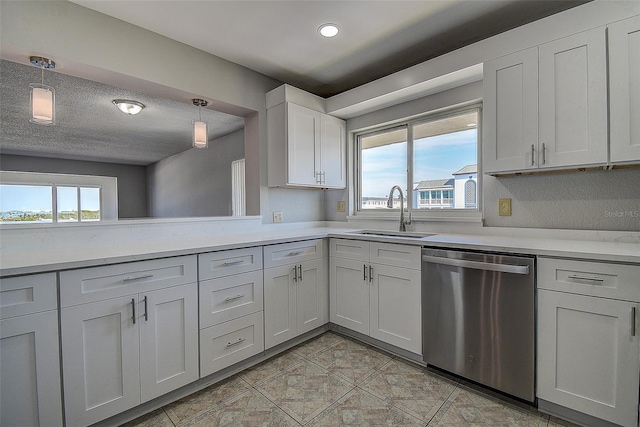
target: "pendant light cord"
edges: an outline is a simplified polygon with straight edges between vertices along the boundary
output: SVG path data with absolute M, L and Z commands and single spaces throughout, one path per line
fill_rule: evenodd
M 44 63 L 41 63 L 41 83 L 43 87 L 44 85 Z

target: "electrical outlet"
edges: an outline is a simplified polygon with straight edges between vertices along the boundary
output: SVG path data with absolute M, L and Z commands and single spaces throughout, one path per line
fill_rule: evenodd
M 283 221 L 283 215 L 282 211 L 273 211 L 273 223 L 282 223 Z
M 511 216 L 511 198 L 500 198 L 499 201 L 498 208 L 498 212 L 499 216 Z
M 346 202 L 344 201 L 338 201 L 337 204 L 337 211 L 340 212 L 345 212 L 346 210 Z

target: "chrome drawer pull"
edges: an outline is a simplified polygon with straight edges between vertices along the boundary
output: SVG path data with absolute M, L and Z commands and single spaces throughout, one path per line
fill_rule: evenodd
M 245 261 L 241 260 L 237 260 L 233 261 L 228 261 L 223 263 L 224 266 L 231 266 L 243 263 Z
M 632 325 L 631 336 L 635 336 L 636 334 L 636 308 L 634 305 L 632 308 Z
M 234 296 L 225 298 L 225 302 L 228 302 L 236 300 L 244 297 L 246 295 L 244 295 L 239 294 Z
M 144 299 L 145 314 L 144 315 L 145 321 L 148 321 L 148 311 L 147 300 L 147 296 L 145 296 Z
M 293 251 L 287 254 L 289 255 L 286 256 L 295 256 L 299 255 L 303 253 L 303 251 Z
M 247 338 L 239 338 L 237 341 L 233 342 L 229 342 L 226 346 L 227 348 L 232 347 L 241 343 L 247 340 L 245 339 Z
M 148 274 L 146 275 L 139 276 L 133 277 L 127 277 L 121 280 L 124 282 L 132 281 L 137 280 L 149 278 L 153 278 L 153 274 Z
M 604 282 L 604 279 L 597 277 L 591 277 L 575 275 L 569 275 L 568 278 L 576 280 L 584 280 L 596 282 Z
M 133 297 L 131 301 L 132 311 L 132 316 L 133 324 L 137 323 L 136 322 L 135 305 L 135 300 Z

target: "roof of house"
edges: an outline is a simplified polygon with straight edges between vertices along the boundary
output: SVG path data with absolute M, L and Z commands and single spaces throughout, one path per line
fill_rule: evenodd
M 453 188 L 454 184 L 454 178 L 450 178 L 448 179 L 444 179 L 430 180 L 420 181 L 415 188 L 415 190 L 421 190 L 441 188 Z
M 477 173 L 477 164 L 473 164 L 471 165 L 467 165 L 452 174 L 453 175 L 460 175 L 464 174 Z

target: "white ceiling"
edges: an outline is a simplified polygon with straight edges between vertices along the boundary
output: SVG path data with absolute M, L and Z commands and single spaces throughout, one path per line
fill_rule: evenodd
M 276 1 L 160 0 L 111 1 L 107 0 L 70 0 L 78 4 L 144 28 L 244 66 L 276 79 L 324 97 L 331 96 L 484 38 L 580 4 L 586 0 L 403 0 L 385 1 L 357 0 L 353 1 L 321 0 Z M 336 37 L 329 39 L 320 36 L 316 29 L 328 22 L 337 24 L 341 31 Z

